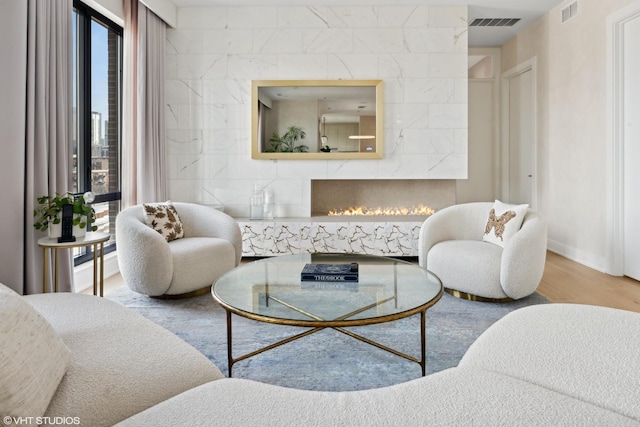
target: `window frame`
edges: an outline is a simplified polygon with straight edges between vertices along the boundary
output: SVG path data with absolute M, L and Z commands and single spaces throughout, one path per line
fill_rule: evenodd
M 118 191 L 101 194 L 96 194 L 93 204 L 109 202 L 120 202 L 122 197 L 121 189 L 122 179 L 121 165 L 122 161 L 122 108 L 123 98 L 122 93 L 123 71 L 123 28 L 109 18 L 98 12 L 79 0 L 73 0 L 73 11 L 76 15 L 77 32 L 76 36 L 77 82 L 77 122 L 78 130 L 76 159 L 77 187 L 77 194 L 83 194 L 91 189 L 92 165 L 91 135 L 92 109 L 92 68 L 91 61 L 92 47 L 91 26 L 94 21 L 114 32 L 120 39 L 120 48 L 118 54 L 118 60 L 119 68 L 118 72 L 119 88 L 118 103 L 117 107 L 119 116 L 118 131 L 119 148 L 118 153 Z M 92 247 L 86 247 L 82 254 L 74 257 L 74 265 L 77 266 L 93 259 L 93 252 Z M 116 242 L 112 240 L 104 246 L 104 253 L 116 251 Z

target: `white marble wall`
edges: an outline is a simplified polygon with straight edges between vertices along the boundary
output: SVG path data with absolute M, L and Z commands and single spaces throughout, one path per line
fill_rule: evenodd
M 166 117 L 169 199 L 224 205 L 225 211 L 235 216 L 248 216 L 250 194 L 255 183 L 263 184 L 276 196 L 276 216 L 310 216 L 310 179 L 459 179 L 467 176 L 467 7 L 386 6 L 336 7 L 274 7 L 255 7 L 179 8 L 177 28 L 167 30 L 166 59 Z M 250 155 L 250 92 L 252 79 L 384 79 L 385 151 L 382 160 L 349 160 L 285 161 L 251 160 Z

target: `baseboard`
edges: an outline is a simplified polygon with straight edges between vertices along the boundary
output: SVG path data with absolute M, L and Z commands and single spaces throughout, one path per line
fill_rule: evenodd
M 74 276 L 75 292 L 78 293 L 88 290 L 92 292 L 93 284 L 93 260 L 82 264 L 74 268 Z M 105 280 L 119 272 L 119 268 L 117 260 L 117 252 L 115 251 L 104 255 L 104 278 Z
M 606 260 L 605 258 L 581 251 L 575 248 L 553 240 L 548 240 L 547 246 L 548 250 L 571 260 L 604 273 L 607 273 L 606 265 Z

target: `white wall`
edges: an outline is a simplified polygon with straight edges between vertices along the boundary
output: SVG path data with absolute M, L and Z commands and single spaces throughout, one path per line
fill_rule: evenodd
M 166 72 L 168 186 L 170 199 L 225 205 L 226 211 L 237 216 L 247 216 L 249 198 L 254 182 L 266 185 L 276 196 L 278 216 L 310 216 L 310 179 L 441 178 L 450 179 L 467 178 L 467 36 L 466 7 L 388 6 L 382 7 L 257 7 L 179 8 L 177 28 L 167 31 Z M 384 79 L 385 151 L 383 160 L 283 161 L 251 160 L 250 155 L 250 92 L 252 79 Z
M 579 0 L 578 16 L 561 24 L 560 14 L 563 3 L 504 45 L 502 51 L 502 70 L 505 71 L 535 56 L 537 60 L 538 140 L 538 208 L 549 222 L 549 246 L 551 250 L 600 270 L 605 271 L 607 243 L 606 226 L 607 183 L 606 97 L 606 17 L 634 0 Z

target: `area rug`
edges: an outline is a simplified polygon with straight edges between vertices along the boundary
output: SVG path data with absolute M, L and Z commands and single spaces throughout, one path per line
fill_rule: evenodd
M 387 386 L 421 377 L 419 364 L 404 359 L 330 329 L 326 329 L 234 364 L 232 376 L 298 389 L 333 391 L 362 390 Z M 124 286 L 109 293 L 106 297 L 136 311 L 179 336 L 204 354 L 227 376 L 226 313 L 213 299 L 210 294 L 179 300 L 164 300 L 154 299 L 135 293 Z M 462 300 L 446 294 L 427 312 L 427 375 L 456 366 L 469 346 L 486 328 L 511 311 L 530 305 L 548 303 L 539 293 L 511 303 L 487 303 Z M 233 315 L 234 356 L 245 354 L 303 331 L 301 328 L 267 324 L 246 319 Z M 419 314 L 409 318 L 389 323 L 359 327 L 353 330 L 357 333 L 418 358 L 420 353 Z

